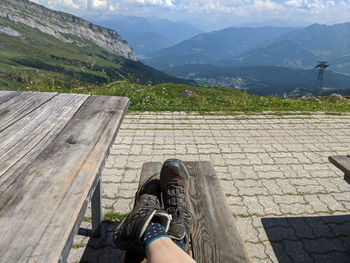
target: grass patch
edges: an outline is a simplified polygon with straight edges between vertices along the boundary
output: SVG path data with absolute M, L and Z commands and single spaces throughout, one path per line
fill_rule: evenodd
M 92 218 L 87 216 L 84 216 L 83 220 L 81 221 L 86 222 L 92 222 Z
M 78 249 L 79 248 L 86 247 L 86 245 L 84 244 L 74 244 L 73 243 L 72 248 Z
M 225 195 L 227 198 L 232 196 L 232 194 L 228 193 L 225 194 Z
M 295 98 L 284 99 L 272 96 L 264 97 L 248 94 L 236 90 L 217 87 L 197 87 L 185 84 L 173 84 L 169 83 L 152 86 L 132 83 L 128 81 L 118 81 L 108 85 L 81 87 L 64 87 L 58 88 L 54 86 L 46 85 L 29 85 L 21 90 L 48 92 L 81 93 L 95 95 L 122 96 L 128 97 L 130 100 L 129 110 L 136 111 L 195 111 L 204 114 L 217 114 L 219 111 L 221 114 L 234 115 L 238 113 L 248 114 L 257 113 L 271 114 L 283 116 L 296 114 L 301 115 L 309 115 L 313 112 L 324 112 L 330 115 L 338 115 L 344 112 L 350 112 L 350 102 L 346 100 L 336 102 L 330 101 L 326 97 L 321 99 L 321 101 L 307 101 Z
M 109 212 L 105 214 L 103 218 L 104 221 L 108 221 L 119 222 L 123 221 L 129 214 L 128 213 L 122 214 L 124 213 L 119 213 Z

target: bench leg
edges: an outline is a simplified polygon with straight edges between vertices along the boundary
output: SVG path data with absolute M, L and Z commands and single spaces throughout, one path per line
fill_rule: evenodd
M 349 185 L 350 183 L 350 174 L 344 173 L 344 179 Z
M 104 235 L 104 230 L 102 224 L 102 185 L 101 178 L 100 178 L 93 194 L 91 201 L 92 227 L 92 233 L 93 237 L 100 237 Z

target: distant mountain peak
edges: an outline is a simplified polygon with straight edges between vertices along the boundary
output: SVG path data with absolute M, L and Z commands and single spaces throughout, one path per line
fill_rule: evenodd
M 0 16 L 11 20 L 15 22 L 20 22 L 57 38 L 64 42 L 76 44 L 80 46 L 84 46 L 84 39 L 91 41 L 97 45 L 116 55 L 135 61 L 136 57 L 133 51 L 116 31 L 98 26 L 88 22 L 81 18 L 63 12 L 50 10 L 50 9 L 27 0 L 0 0 Z

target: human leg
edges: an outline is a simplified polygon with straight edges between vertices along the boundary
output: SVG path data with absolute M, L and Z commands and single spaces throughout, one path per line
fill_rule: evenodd
M 195 261 L 186 253 L 180 248 L 168 237 L 162 237 L 155 240 L 147 247 L 146 252 L 146 256 L 149 263 L 194 263 Z

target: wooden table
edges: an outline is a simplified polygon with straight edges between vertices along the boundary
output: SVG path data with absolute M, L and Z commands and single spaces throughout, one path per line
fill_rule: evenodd
M 99 227 L 102 219 L 101 198 L 101 184 L 100 173 L 126 111 L 129 102 L 129 98 L 117 97 L 81 95 L 73 94 L 43 93 L 0 91 L 0 262 L 65 262 L 72 244 L 73 238 L 78 230 L 90 200 L 92 201 L 92 216 L 93 232 L 98 235 L 103 230 Z

